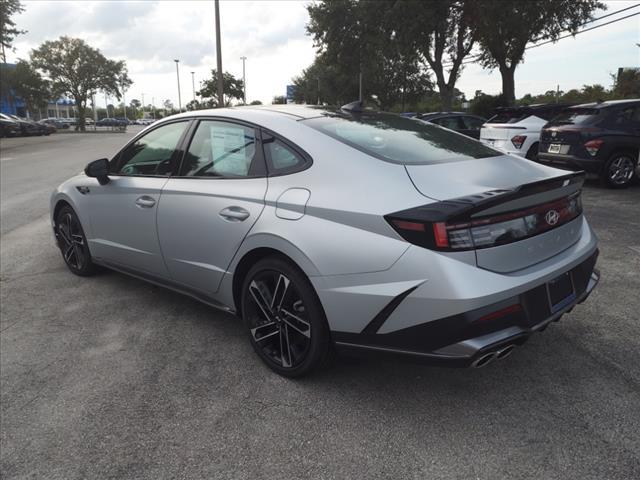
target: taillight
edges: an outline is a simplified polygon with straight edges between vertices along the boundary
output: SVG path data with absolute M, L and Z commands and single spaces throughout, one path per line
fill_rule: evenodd
M 594 139 L 596 140 L 591 140 L 589 141 L 584 144 L 585 148 L 587 151 L 591 156 L 595 156 L 598 152 L 602 145 L 603 145 L 604 141 L 600 139 Z
M 521 149 L 527 137 L 524 135 L 517 135 L 511 138 L 512 145 L 513 144 L 517 149 Z
M 579 216 L 583 212 L 579 191 L 568 197 L 513 212 L 491 216 L 471 218 L 464 221 L 440 221 L 432 222 L 419 220 L 428 206 L 396 213 L 385 217 L 396 231 L 406 240 L 417 245 L 436 250 L 459 251 L 490 247 L 515 242 L 545 232 L 568 222 Z

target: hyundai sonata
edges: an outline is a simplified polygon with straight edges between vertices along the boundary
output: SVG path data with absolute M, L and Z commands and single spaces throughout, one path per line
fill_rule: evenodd
M 110 159 L 94 160 L 83 173 L 61 184 L 51 197 L 51 219 L 57 243 L 68 268 L 77 275 L 90 275 L 98 264 L 175 290 L 242 317 L 254 350 L 271 369 L 285 376 L 300 376 L 323 364 L 332 350 L 401 354 L 441 364 L 479 367 L 503 356 L 584 300 L 597 284 L 597 241 L 583 214 L 581 202 L 582 173 L 569 173 L 511 156 L 439 126 L 350 104 L 338 109 L 302 106 L 234 108 L 183 113 L 158 122 L 140 133 Z

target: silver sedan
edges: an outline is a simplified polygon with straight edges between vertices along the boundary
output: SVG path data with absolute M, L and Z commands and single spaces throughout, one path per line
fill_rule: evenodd
M 170 288 L 242 317 L 254 349 L 269 367 L 283 376 L 300 376 L 323 364 L 334 350 L 404 355 L 434 363 L 479 367 L 506 356 L 536 331 L 555 321 L 587 297 L 597 283 L 597 241 L 583 214 L 580 198 L 583 177 L 499 152 L 476 141 L 429 123 L 350 105 L 336 109 L 301 106 L 241 108 L 190 112 L 163 119 L 143 131 L 110 159 L 95 160 L 80 174 L 59 185 L 51 197 L 51 219 L 56 241 L 71 272 L 89 276 L 101 265 Z

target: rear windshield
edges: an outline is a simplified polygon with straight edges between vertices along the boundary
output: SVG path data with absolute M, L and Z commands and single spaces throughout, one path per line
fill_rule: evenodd
M 336 113 L 302 121 L 307 125 L 329 136 L 372 156 L 383 160 L 406 165 L 443 163 L 447 162 L 499 156 L 501 153 L 477 141 L 429 123 L 392 114 L 380 113 L 368 113 L 349 115 Z
M 499 124 L 508 123 L 515 123 L 525 119 L 530 116 L 531 116 L 531 112 L 526 112 L 522 110 L 509 110 L 499 112 L 490 118 L 486 123 L 501 123 Z
M 562 112 L 551 121 L 549 125 L 567 125 L 574 124 L 578 125 L 583 124 L 589 124 L 598 119 L 599 109 L 589 108 L 571 108 Z

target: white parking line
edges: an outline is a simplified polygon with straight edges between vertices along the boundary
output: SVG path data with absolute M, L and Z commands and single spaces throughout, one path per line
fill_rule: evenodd
M 639 254 L 640 254 L 640 246 L 631 246 L 627 247 L 629 248 L 635 252 Z

